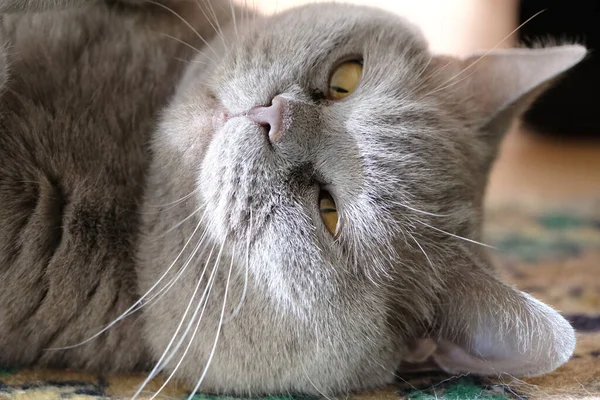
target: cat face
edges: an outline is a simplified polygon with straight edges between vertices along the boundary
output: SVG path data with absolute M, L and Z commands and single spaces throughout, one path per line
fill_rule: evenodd
M 193 177 L 195 206 L 204 211 L 202 223 L 210 240 L 220 246 L 241 272 L 246 265 L 252 289 L 239 316 L 253 326 L 264 326 L 276 321 L 294 332 L 307 328 L 325 331 L 346 361 L 316 357 L 306 361 L 312 373 L 324 376 L 320 387 L 350 389 L 369 385 L 356 376 L 376 376 L 372 363 L 391 368 L 400 358 L 409 359 L 411 348 L 421 354 L 424 342 L 429 346 L 426 352 L 444 369 L 458 372 L 536 374 L 551 370 L 568 359 L 575 343 L 572 328 L 554 310 L 495 280 L 479 237 L 482 198 L 487 175 L 501 136 L 513 118 L 529 104 L 543 84 L 581 59 L 586 51 L 576 45 L 550 49 L 500 52 L 464 60 L 432 56 L 420 34 L 404 21 L 378 10 L 340 5 L 314 5 L 240 24 L 209 44 L 191 63 L 174 99 L 163 118 L 155 152 L 176 155 L 178 168 L 165 173 L 175 180 L 181 174 Z M 249 350 L 256 359 L 267 358 L 270 367 L 286 364 L 265 344 Z M 272 339 L 291 352 L 287 337 L 275 338 L 250 330 L 242 334 L 260 344 Z M 295 387 L 314 392 L 302 376 L 290 374 Z M 235 347 L 232 335 L 221 344 L 224 356 Z M 309 354 L 313 350 L 294 342 L 296 354 Z M 518 321 L 524 318 L 533 322 L 526 330 Z M 190 361 L 184 369 L 193 376 L 194 365 Z M 228 365 L 216 356 L 215 367 Z M 180 308 L 175 299 L 165 307 Z M 372 330 L 365 332 L 360 326 L 368 323 Z
M 201 201 L 212 210 L 208 216 L 215 239 L 228 238 L 245 246 L 251 219 L 254 230 L 252 236 L 254 273 L 273 283 L 273 295 L 286 300 L 292 291 L 302 293 L 311 287 L 320 293 L 324 275 L 343 272 L 364 274 L 374 280 L 389 279 L 394 269 L 415 251 L 422 255 L 415 235 L 421 235 L 430 213 L 457 214 L 459 225 L 469 225 L 474 196 L 479 195 L 481 182 L 464 173 L 465 169 L 476 170 L 476 165 L 469 158 L 473 141 L 463 121 L 441 109 L 440 100 L 429 94 L 441 80 L 432 78 L 431 57 L 422 38 L 411 27 L 380 11 L 339 6 L 320 6 L 318 20 L 312 7 L 283 14 L 244 28 L 238 39 L 234 32 L 215 54 L 207 49 L 202 62 L 210 62 L 209 71 L 196 75 L 189 72 L 182 89 L 190 108 L 200 102 L 209 103 L 204 121 L 211 121 L 212 128 L 198 144 L 199 155 L 193 161 L 199 165 L 198 184 Z M 354 91 L 339 101 L 331 97 L 330 85 L 333 72 L 346 62 L 361 63 L 362 71 Z M 268 129 L 256 123 L 247 115 L 254 107 L 270 105 L 281 102 L 279 138 L 273 141 Z M 330 194 L 338 213 L 337 223 L 329 230 L 320 211 L 320 198 Z

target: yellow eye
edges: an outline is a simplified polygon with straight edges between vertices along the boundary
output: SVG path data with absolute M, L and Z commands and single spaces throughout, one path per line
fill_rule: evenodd
M 329 84 L 328 94 L 330 100 L 339 100 L 344 98 L 351 94 L 354 91 L 360 80 L 362 72 L 362 64 L 357 61 L 349 61 L 341 64 L 334 70 L 331 76 Z
M 334 237 L 337 233 L 337 228 L 339 220 L 338 215 L 337 207 L 335 202 L 331 195 L 327 191 L 321 190 L 319 197 L 319 209 L 321 217 L 327 229 Z

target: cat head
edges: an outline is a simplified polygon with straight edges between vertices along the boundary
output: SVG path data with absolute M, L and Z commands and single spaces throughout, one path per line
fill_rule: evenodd
M 371 8 L 324 4 L 302 7 L 267 18 L 251 19 L 227 30 L 224 36 L 211 41 L 192 61 L 163 120 L 155 149 L 178 159 L 178 169 L 194 176 L 197 202 L 205 211 L 205 224 L 211 238 L 225 246 L 241 269 L 248 259 L 249 274 L 282 315 L 308 319 L 332 302 L 343 308 L 357 299 L 373 298 L 373 304 L 418 348 L 422 338 L 432 344 L 427 351 L 443 369 L 455 372 L 532 375 L 548 372 L 569 359 L 574 347 L 574 331 L 558 313 L 524 293 L 501 283 L 494 275 L 486 250 L 479 244 L 482 202 L 487 176 L 502 136 L 511 123 L 552 81 L 584 57 L 586 50 L 576 45 L 534 49 L 496 50 L 462 59 L 432 55 L 418 30 L 397 17 Z

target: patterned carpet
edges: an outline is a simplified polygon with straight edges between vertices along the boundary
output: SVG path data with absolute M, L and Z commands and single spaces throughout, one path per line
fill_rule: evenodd
M 600 202 L 591 204 L 572 206 L 568 209 L 542 209 L 522 205 L 488 210 L 487 241 L 497 247 L 495 254 L 505 280 L 514 284 L 560 310 L 571 322 L 578 332 L 578 343 L 575 355 L 570 362 L 553 373 L 542 377 L 522 380 L 508 379 L 502 381 L 466 376 L 454 377 L 440 373 L 429 373 L 405 375 L 394 386 L 384 390 L 350 396 L 352 400 L 451 400 L 484 399 L 495 400 L 518 399 L 600 399 Z M 0 370 L 0 398 L 13 400 L 54 399 L 88 400 L 129 398 L 142 380 L 144 376 L 99 376 L 70 371 Z M 185 399 L 189 394 L 184 387 L 174 384 L 167 387 L 157 399 Z M 161 385 L 160 379 L 151 383 L 140 398 L 149 399 Z M 199 394 L 194 396 L 194 400 L 230 400 L 234 399 Z M 279 396 L 263 400 L 295 400 L 291 397 Z

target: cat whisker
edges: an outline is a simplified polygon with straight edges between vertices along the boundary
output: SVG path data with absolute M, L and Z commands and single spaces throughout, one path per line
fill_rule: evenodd
M 238 31 L 237 29 L 237 25 L 235 11 L 233 0 L 229 0 L 229 3 L 232 15 L 232 20 L 234 28 L 234 33 L 235 31 L 236 38 L 239 37 Z
M 394 204 L 405 208 L 418 213 L 430 216 L 439 217 L 448 217 L 451 215 L 449 214 L 438 214 L 425 211 L 414 208 L 403 203 L 398 202 L 394 202 Z
M 161 356 L 147 377 L 140 386 L 132 398 L 132 400 L 136 398 L 143 390 L 150 381 L 159 373 L 163 366 L 163 361 L 169 352 L 189 312 L 203 280 L 209 263 L 213 253 L 215 246 L 213 245 L 208 256 L 203 269 L 201 275 L 184 312 L 177 327 L 165 349 Z M 208 284 L 201 298 L 200 302 L 201 304 L 208 288 Z
M 202 234 L 198 242 L 187 259 L 183 266 L 179 269 L 174 277 L 155 293 L 143 302 L 135 309 L 129 312 L 126 316 L 132 314 L 150 303 L 162 293 L 165 293 L 177 282 L 199 250 L 208 234 L 206 229 Z M 204 220 L 207 212 L 206 209 L 204 213 L 201 217 L 199 223 L 188 240 L 184 245 L 182 249 L 174 261 L 159 279 L 140 299 L 140 301 L 142 300 L 154 290 L 156 285 L 162 280 L 178 260 L 187 246 L 188 246 L 191 240 L 196 233 L 199 226 Z M 161 296 L 157 300 L 163 297 Z
M 472 71 L 472 72 L 465 76 L 453 82 L 451 82 L 440 87 L 439 85 L 437 89 L 431 91 L 422 97 L 426 97 L 441 91 L 445 90 L 458 84 L 464 81 L 472 76 L 475 72 L 476 71 Z
M 433 53 L 429 58 L 427 62 L 424 66 L 419 72 L 414 79 L 414 81 L 418 81 L 423 74 L 424 74 L 434 58 Z M 426 81 L 430 77 L 427 77 L 423 80 Z M 422 85 L 418 85 L 417 88 L 418 88 Z
M 217 25 L 218 29 L 216 32 L 220 37 L 222 41 L 225 48 L 226 49 L 228 49 L 227 45 L 227 41 L 225 40 L 225 36 L 220 24 L 219 23 L 219 19 L 216 13 L 211 1 L 209 0 L 202 0 L 205 1 L 209 8 L 209 9 L 213 16 L 216 25 Z
M 169 280 L 166 285 L 161 288 L 144 302 L 140 304 L 134 309 L 130 311 L 125 315 L 122 315 L 124 318 L 140 310 L 145 307 L 150 306 L 154 303 L 156 303 L 162 299 L 166 294 L 179 280 L 189 265 L 191 261 L 195 256 L 200 248 L 204 241 L 207 236 L 207 231 L 204 231 L 198 243 L 193 250 L 191 254 L 186 261 L 183 267 L 178 270 L 175 276 Z M 204 253 L 204 249 L 200 254 L 201 257 Z
M 218 57 L 219 55 L 206 39 L 205 40 L 196 29 L 184 18 L 178 13 L 174 10 L 167 6 L 161 3 L 157 2 L 153 0 L 147 0 L 148 2 L 164 9 L 169 12 L 175 16 L 194 32 L 199 39 Z
M 190 330 L 196 321 L 196 323 L 194 330 L 182 355 L 171 373 L 167 378 L 163 384 L 151 398 L 150 400 L 153 400 L 173 378 L 186 356 L 198 331 L 201 322 L 213 287 L 217 271 L 220 263 L 221 257 L 225 242 L 223 242 L 221 246 L 210 277 L 204 292 L 186 328 L 175 347 L 174 347 L 169 356 L 161 365 L 158 370 L 162 370 L 170 362 L 182 345 L 184 340 L 188 337 Z M 196 318 L 196 317 L 200 311 L 200 315 Z
M 149 205 L 152 207 L 156 207 L 156 208 L 169 206 L 176 205 L 188 199 L 194 195 L 199 191 L 198 187 L 188 194 L 178 199 L 168 203 L 163 204 Z
M 178 61 L 183 62 L 189 64 L 193 64 L 206 65 L 204 66 L 210 65 L 210 64 L 197 60 L 188 60 L 181 58 L 177 57 L 173 58 Z
M 196 47 L 183 40 L 166 33 L 162 32 L 161 31 L 160 35 L 166 37 L 175 41 L 186 46 L 191 49 L 200 54 L 203 52 Z
M 411 238 L 419 248 L 423 254 L 426 258 L 433 272 L 435 269 L 431 260 L 421 245 L 416 239 L 410 232 L 406 232 Z
M 167 230 L 167 231 L 159 236 L 161 238 L 172 232 L 183 224 L 195 215 L 200 211 L 202 210 L 202 206 L 200 207 L 199 207 L 195 210 L 191 212 L 189 216 L 186 217 L 175 225 Z
M 452 64 L 452 63 L 453 62 L 449 61 L 425 77 L 421 83 L 417 88 L 417 90 L 421 89 L 433 78 L 437 76 Z
M 246 297 L 247 292 L 248 280 L 249 268 L 250 246 L 252 234 L 252 211 L 250 208 L 250 217 L 248 233 L 247 237 L 246 256 L 245 268 L 244 277 L 244 284 L 241 297 L 239 303 L 231 314 L 227 317 L 223 323 L 224 324 L 229 322 L 238 315 L 241 308 Z
M 205 211 L 194 230 L 175 259 L 153 285 L 132 305 L 119 316 L 110 323 L 91 336 L 87 339 L 83 341 L 73 345 L 55 348 L 48 348 L 44 351 L 52 351 L 72 349 L 88 343 L 98 337 L 119 322 L 128 316 L 140 309 L 143 305 L 143 300 L 150 295 L 151 292 L 160 284 L 180 258 L 195 235 L 202 225 L 202 223 L 206 215 L 206 211 Z
M 327 400 L 333 400 L 329 397 L 318 388 L 314 383 L 310 377 L 307 373 L 304 364 L 302 364 L 303 372 L 305 376 L 309 382 L 321 396 Z
M 244 0 L 240 15 L 241 19 L 241 24 L 244 25 L 248 20 L 248 18 L 246 18 L 248 4 L 247 6 L 247 0 Z M 235 7 L 234 3 L 237 1 L 233 0 L 229 0 L 233 7 Z
M 221 329 L 223 325 L 223 319 L 225 311 L 227 300 L 231 276 L 233 268 L 234 260 L 234 253 L 232 250 L 231 261 L 227 279 L 225 286 L 224 297 L 219 321 L 217 331 L 215 337 L 214 343 L 202 374 L 196 385 L 187 400 L 191 400 L 194 395 L 199 388 L 203 381 L 210 366 L 215 353 L 218 342 L 220 335 Z
M 199 243 L 195 247 L 183 267 L 179 270 L 174 278 L 173 278 L 155 294 L 149 298 L 141 305 L 136 309 L 131 312 L 132 313 L 137 311 L 153 302 L 157 302 L 177 283 L 196 255 L 201 247 L 207 235 L 207 231 L 205 231 L 200 239 Z M 204 249 L 200 254 L 200 255 L 204 255 Z
M 218 19 L 214 13 L 214 9 L 213 12 L 213 16 L 217 25 L 213 24 L 212 19 L 205 11 L 201 4 L 196 0 L 196 3 L 198 7 L 212 28 L 219 37 L 220 38 L 222 43 L 223 43 L 224 48 L 227 48 L 223 33 L 218 23 Z
M 419 220 L 417 220 L 417 222 L 429 228 L 445 234 L 455 238 L 459 239 L 485 247 L 493 249 L 497 249 L 497 248 L 491 245 L 476 241 L 472 239 L 467 238 L 448 232 L 430 225 L 423 222 Z

